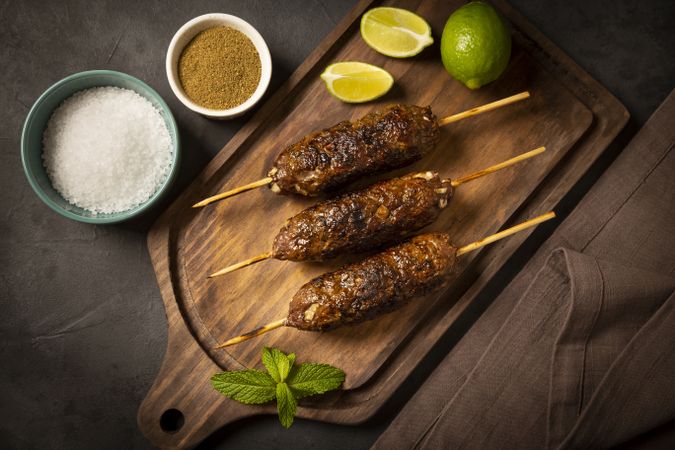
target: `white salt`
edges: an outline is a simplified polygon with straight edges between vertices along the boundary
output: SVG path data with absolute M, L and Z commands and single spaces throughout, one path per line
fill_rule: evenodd
M 67 202 L 97 214 L 122 212 L 134 208 L 149 199 L 159 188 L 168 176 L 172 162 L 172 140 L 166 124 L 159 111 L 144 97 L 131 90 L 113 87 L 97 87 L 78 92 L 64 101 L 52 114 L 43 136 L 43 162 L 53 186 Z

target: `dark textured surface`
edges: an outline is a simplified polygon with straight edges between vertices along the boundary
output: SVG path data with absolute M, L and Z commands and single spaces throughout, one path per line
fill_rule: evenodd
M 68 0 L 59 2 L 0 1 L 0 105 L 0 268 L 0 448 L 146 448 L 148 444 L 136 428 L 136 411 L 157 372 L 165 346 L 166 328 L 162 304 L 145 246 L 145 232 L 158 211 L 125 225 L 99 227 L 71 222 L 53 213 L 35 197 L 22 172 L 19 154 L 20 128 L 30 105 L 52 83 L 73 72 L 98 68 L 121 70 L 144 80 L 160 92 L 173 110 L 183 135 L 184 161 L 174 195 L 182 189 L 249 117 L 230 122 L 213 122 L 187 111 L 171 93 L 164 72 L 164 52 L 175 29 L 194 16 L 208 12 L 229 12 L 250 21 L 266 39 L 273 56 L 274 74 L 270 92 L 280 85 L 350 8 L 352 1 L 337 1 L 250 1 L 133 2 Z M 675 4 L 671 1 L 552 1 L 514 0 L 513 5 L 626 104 L 633 117 L 626 133 L 634 132 L 675 85 L 675 32 Z M 290 431 L 282 428 L 275 417 L 259 417 L 238 422 L 209 439 L 204 447 L 261 448 L 293 447 L 312 448 L 364 448 L 370 445 L 393 417 L 403 401 L 429 373 L 423 367 L 373 421 L 358 427 L 343 427 L 298 420 Z M 567 211 L 617 152 L 611 150 L 568 200 Z

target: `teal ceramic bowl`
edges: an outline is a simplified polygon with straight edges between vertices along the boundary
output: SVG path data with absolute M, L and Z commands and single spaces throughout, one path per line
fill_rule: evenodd
M 74 74 L 57 82 L 44 92 L 33 105 L 24 123 L 21 142 L 21 154 L 24 171 L 32 188 L 44 203 L 62 216 L 81 222 L 100 224 L 121 222 L 137 216 L 154 205 L 170 188 L 177 175 L 180 155 L 178 128 L 170 109 L 157 92 L 140 80 L 124 73 L 105 70 L 93 70 Z M 96 214 L 68 203 L 52 186 L 43 164 L 42 155 L 42 145 L 43 133 L 54 110 L 66 99 L 77 92 L 90 87 L 113 86 L 133 90 L 150 101 L 158 109 L 165 121 L 173 143 L 173 159 L 171 168 L 167 178 L 157 191 L 145 202 L 132 209 L 117 213 L 105 214 Z

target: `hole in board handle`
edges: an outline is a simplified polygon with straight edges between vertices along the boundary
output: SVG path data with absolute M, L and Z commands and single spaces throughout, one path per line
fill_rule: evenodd
M 184 424 L 185 420 L 183 413 L 177 409 L 172 408 L 167 410 L 161 415 L 159 423 L 162 430 L 167 433 L 172 434 L 177 432 L 181 429 Z

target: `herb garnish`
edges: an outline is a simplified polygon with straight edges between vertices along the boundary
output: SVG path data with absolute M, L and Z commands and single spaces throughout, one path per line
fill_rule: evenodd
M 276 399 L 279 418 L 282 425 L 286 428 L 291 427 L 296 412 L 297 400 L 304 397 L 327 392 L 339 388 L 346 376 L 343 371 L 327 364 L 305 363 L 298 366 L 294 364 L 295 360 L 295 354 L 286 355 L 278 349 L 264 347 L 262 354 L 262 361 L 268 372 L 253 369 L 223 372 L 213 375 L 211 382 L 214 388 L 227 397 L 245 404 L 262 404 Z

